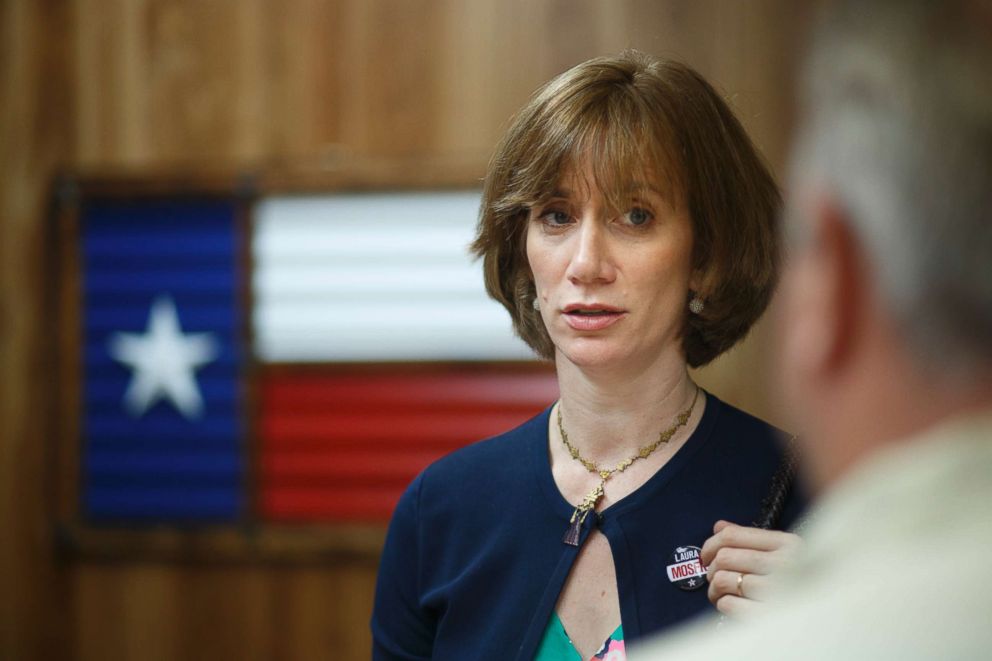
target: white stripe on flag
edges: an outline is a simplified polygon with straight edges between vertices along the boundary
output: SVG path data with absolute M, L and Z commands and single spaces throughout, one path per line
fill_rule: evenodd
M 480 197 L 479 192 L 427 192 L 423 193 L 381 193 L 267 198 L 257 206 L 253 242 L 253 316 L 256 350 L 260 359 L 269 362 L 468 360 L 530 359 L 534 354 L 513 334 L 508 314 L 485 294 L 480 264 L 471 260 L 467 250 L 474 233 Z

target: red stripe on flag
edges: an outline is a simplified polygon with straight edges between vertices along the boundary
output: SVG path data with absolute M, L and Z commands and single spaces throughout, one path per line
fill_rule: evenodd
M 387 520 L 405 486 L 428 464 L 457 447 L 509 430 L 544 409 L 558 394 L 554 375 L 542 365 L 526 372 L 514 367 L 501 372 L 489 365 L 475 372 L 440 367 L 432 372 L 403 373 L 402 367 L 390 372 L 356 374 L 327 369 L 275 367 L 263 371 L 259 384 L 260 401 L 259 434 L 261 441 L 259 501 L 264 518 L 286 521 Z
M 342 522 L 365 521 L 388 521 L 404 487 L 377 489 L 367 488 L 323 489 L 304 487 L 284 487 L 264 491 L 260 500 L 261 511 L 267 519 L 285 522 L 337 521 Z
M 366 450 L 333 452 L 269 452 L 262 459 L 262 471 L 272 486 L 285 485 L 292 486 L 301 484 L 318 485 L 366 484 L 395 484 L 410 480 L 411 471 L 415 475 L 420 469 L 441 457 L 443 452 L 406 451 L 386 452 L 374 448 Z
M 544 407 L 519 408 L 508 412 L 448 410 L 442 406 L 417 411 L 397 410 L 384 404 L 373 415 L 341 410 L 302 410 L 283 412 L 272 411 L 262 419 L 260 433 L 272 445 L 313 450 L 333 447 L 344 448 L 362 447 L 373 444 L 383 447 L 408 448 L 413 444 L 421 448 L 449 449 L 461 446 L 468 442 L 492 436 L 515 426 Z
M 450 408 L 504 410 L 518 408 L 531 409 L 536 402 L 549 402 L 557 397 L 557 384 L 552 374 L 544 367 L 530 371 L 496 372 L 488 370 L 473 373 L 451 369 L 428 373 L 351 374 L 334 376 L 309 370 L 292 373 L 283 368 L 275 370 L 273 375 L 264 381 L 265 398 L 274 406 L 290 410 L 300 408 L 325 407 L 369 409 L 384 405 L 396 409 L 445 406 Z

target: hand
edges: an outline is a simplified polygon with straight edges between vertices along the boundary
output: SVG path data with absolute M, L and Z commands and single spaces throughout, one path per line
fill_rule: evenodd
M 766 598 L 772 575 L 791 563 L 800 553 L 803 543 L 799 536 L 791 533 L 742 526 L 720 520 L 714 526 L 714 535 L 705 542 L 701 550 L 700 561 L 708 569 L 707 578 L 709 582 L 708 597 L 721 613 L 731 616 L 743 616 L 761 609 L 760 602 Z

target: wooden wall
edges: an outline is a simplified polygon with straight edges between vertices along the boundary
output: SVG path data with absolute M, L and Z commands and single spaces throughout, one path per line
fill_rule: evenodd
M 124 562 L 86 562 L 56 554 L 49 514 L 53 506 L 45 428 L 38 414 L 51 388 L 51 366 L 44 338 L 44 231 L 50 182 L 59 168 L 131 173 L 161 167 L 287 168 L 310 172 L 357 157 L 402 157 L 423 162 L 453 158 L 481 176 L 488 153 L 509 116 L 541 82 L 582 59 L 631 47 L 680 58 L 695 66 L 726 92 L 771 163 L 781 172 L 791 115 L 789 81 L 804 4 L 786 0 L 110 0 L 3 0 L 0 4 L 0 482 L 0 659 L 160 660 L 197 659 L 362 659 L 369 655 L 368 621 L 376 558 L 303 564 Z M 709 388 L 758 413 L 769 413 L 762 358 L 767 334 L 760 328 L 746 344 L 700 375 Z

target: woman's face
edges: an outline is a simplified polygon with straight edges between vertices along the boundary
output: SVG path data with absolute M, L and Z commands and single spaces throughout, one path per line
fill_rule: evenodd
M 558 360 L 566 359 L 580 367 L 640 370 L 660 360 L 685 362 L 680 335 L 684 320 L 688 290 L 698 288 L 691 270 L 692 232 L 688 211 L 673 206 L 650 180 L 628 182 L 625 210 L 611 210 L 602 192 L 596 189 L 590 167 L 565 169 L 551 200 L 529 212 L 526 247 L 544 322 L 557 351 Z

